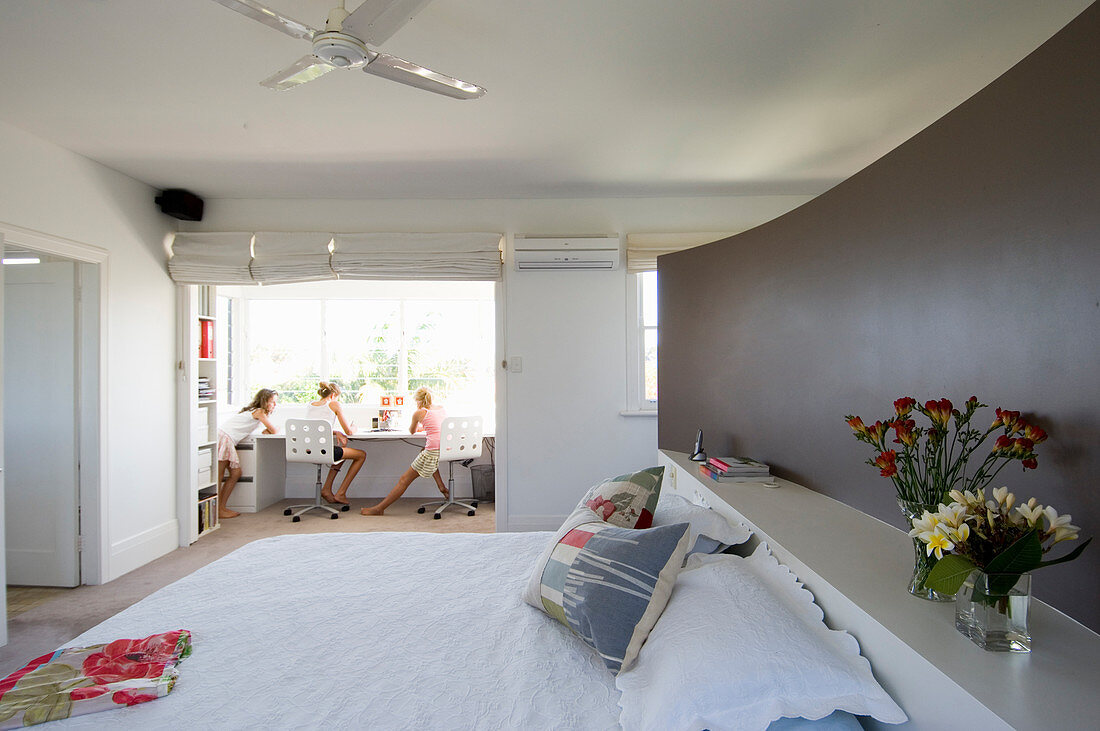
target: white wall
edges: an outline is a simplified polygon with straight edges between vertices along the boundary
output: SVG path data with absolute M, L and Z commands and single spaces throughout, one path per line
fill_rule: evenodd
M 498 456 L 507 460 L 507 472 L 498 469 L 497 519 L 502 529 L 555 529 L 588 487 L 602 478 L 656 463 L 656 418 L 619 416 L 626 404 L 626 272 L 516 272 L 506 263 L 504 287 L 505 321 L 499 356 L 517 355 L 523 358 L 523 372 L 506 374 L 502 399 L 506 409 L 497 442 Z M 320 201 L 292 200 L 208 200 L 202 224 L 183 224 L 187 229 L 212 231 L 251 230 L 405 231 L 410 232 L 467 231 L 558 234 L 703 231 L 739 231 L 758 225 L 803 203 L 809 197 L 761 196 L 736 198 L 648 199 L 563 199 Z
M 102 577 L 82 577 L 85 582 L 112 579 L 169 551 L 177 545 L 175 482 L 175 292 L 166 272 L 163 242 L 173 222 L 155 211 L 153 188 L 6 124 L 0 122 L 0 222 L 106 249 L 109 254 L 106 292 L 107 318 L 102 336 L 106 338 L 107 431 L 104 436 L 109 446 L 106 471 L 103 544 L 105 548 Z

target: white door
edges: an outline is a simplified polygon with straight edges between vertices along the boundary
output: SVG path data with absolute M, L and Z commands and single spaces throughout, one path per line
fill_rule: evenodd
M 4 266 L 3 417 L 7 585 L 70 586 L 79 585 L 77 428 L 76 423 L 76 371 L 75 266 L 73 261 Z
M 0 265 L 0 547 L 4 546 L 4 512 L 3 435 L 3 370 L 2 356 L 3 352 L 3 286 L 4 278 L 2 265 Z M 5 560 L 0 560 L 0 615 L 0 645 L 7 645 L 8 641 L 6 603 L 6 553 Z M 4 250 L 4 235 L 0 232 L 0 256 Z

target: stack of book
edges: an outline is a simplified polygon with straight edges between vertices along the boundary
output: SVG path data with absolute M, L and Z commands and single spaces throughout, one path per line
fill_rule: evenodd
M 198 397 L 200 401 L 214 400 L 215 396 L 215 390 L 208 377 L 198 377 Z
M 777 486 L 775 479 L 770 473 L 770 466 L 751 458 L 732 456 L 733 457 L 710 458 L 706 464 L 700 465 L 700 473 L 718 482 L 763 484 L 769 486 Z

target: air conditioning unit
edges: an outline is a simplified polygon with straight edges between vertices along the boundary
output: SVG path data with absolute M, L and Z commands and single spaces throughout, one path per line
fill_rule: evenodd
M 515 267 L 517 271 L 548 270 L 613 270 L 618 268 L 620 259 L 620 237 L 615 235 L 542 236 L 517 234 L 514 238 Z

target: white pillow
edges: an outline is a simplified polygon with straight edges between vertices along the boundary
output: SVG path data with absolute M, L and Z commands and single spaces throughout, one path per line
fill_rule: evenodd
M 652 526 L 671 525 L 688 522 L 691 528 L 690 546 L 689 553 L 717 553 L 732 545 L 738 545 L 748 540 L 752 534 L 751 530 L 740 524 L 734 525 L 718 512 L 693 503 L 680 495 L 662 493 L 657 503 Z
M 627 729 L 682 730 L 763 729 L 780 717 L 824 718 L 838 709 L 858 715 L 869 715 L 884 723 L 903 723 L 908 717 L 874 679 L 868 661 L 860 655 L 857 641 L 846 632 L 830 630 L 822 623 L 823 613 L 789 570 L 776 562 L 763 543 L 748 559 L 726 554 L 692 555 L 679 577 L 667 606 L 642 647 L 634 667 L 617 675 L 616 686 L 622 691 L 620 723 Z

